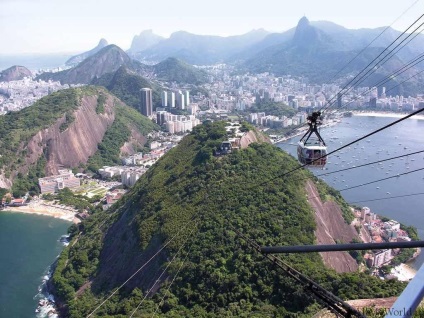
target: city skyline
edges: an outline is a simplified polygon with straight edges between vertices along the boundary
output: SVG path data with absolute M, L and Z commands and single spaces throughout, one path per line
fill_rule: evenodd
M 231 2 L 220 0 L 203 4 L 199 11 L 193 1 L 183 0 L 176 3 L 169 3 L 163 0 L 147 3 L 125 0 L 118 6 L 110 0 L 103 1 L 101 6 L 93 0 L 66 2 L 56 2 L 52 0 L 39 0 L 35 1 L 23 0 L 0 0 L 0 36 L 3 44 L 0 48 L 0 54 L 49 53 L 79 53 L 93 48 L 101 38 L 105 38 L 109 43 L 118 45 L 125 50 L 130 47 L 133 37 L 144 30 L 152 29 L 154 33 L 166 37 L 174 32 L 182 30 L 195 34 L 227 36 L 244 34 L 254 29 L 263 28 L 270 32 L 283 32 L 295 26 L 301 17 L 305 16 L 312 21 L 330 21 L 350 29 L 383 27 L 391 24 L 403 12 L 411 5 L 415 6 L 393 24 L 394 29 L 403 30 L 417 18 L 424 8 L 423 0 L 393 1 L 380 0 L 369 2 L 362 0 L 343 3 L 325 0 L 318 3 L 310 0 L 300 0 L 295 3 L 286 4 L 271 0 L 262 1 L 260 8 L 254 3 Z

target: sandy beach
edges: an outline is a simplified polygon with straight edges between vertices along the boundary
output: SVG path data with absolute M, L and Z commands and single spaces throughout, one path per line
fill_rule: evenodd
M 29 205 L 20 207 L 7 207 L 7 209 L 1 212 L 15 212 L 32 214 L 43 215 L 61 219 L 75 223 L 79 223 L 81 221 L 75 217 L 77 211 L 67 208 L 51 205 L 42 201 L 40 202 L 31 202 Z
M 408 265 L 404 264 L 401 264 L 392 269 L 392 273 L 401 281 L 408 281 L 412 279 L 416 275 L 417 271 Z
M 374 111 L 364 112 L 354 111 L 352 112 L 354 116 L 363 116 L 382 117 L 397 118 L 401 118 L 407 115 L 408 114 L 398 113 L 394 113 L 378 112 Z M 424 120 L 424 115 L 416 115 L 409 118 L 420 120 Z

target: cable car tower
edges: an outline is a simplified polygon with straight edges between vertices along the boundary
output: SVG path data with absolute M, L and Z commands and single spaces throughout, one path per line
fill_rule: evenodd
M 311 167 L 322 168 L 325 166 L 327 159 L 326 155 L 328 150 L 324 141 L 320 135 L 317 127 L 322 124 L 321 111 L 311 113 L 307 118 L 309 129 L 300 140 L 298 144 L 297 153 L 299 162 L 304 165 L 307 165 Z M 309 139 L 314 133 L 316 138 Z

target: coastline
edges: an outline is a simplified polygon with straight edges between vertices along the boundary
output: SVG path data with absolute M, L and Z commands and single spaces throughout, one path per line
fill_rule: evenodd
M 401 118 L 409 114 L 407 113 L 401 113 L 389 112 L 369 111 L 352 111 L 353 116 L 360 116 L 364 117 L 368 116 L 373 117 L 382 117 L 397 118 Z M 424 115 L 415 115 L 409 118 L 420 120 L 424 120 Z
M 70 209 L 47 205 L 43 203 L 35 202 L 37 203 L 32 203 L 26 206 L 16 207 L 8 207 L 0 212 L 12 212 L 41 215 L 48 216 L 61 219 L 67 221 L 75 223 L 79 223 L 81 221 L 75 216 L 77 212 Z
M 414 278 L 417 272 L 416 270 L 407 264 L 403 263 L 397 266 L 392 269 L 392 274 L 396 276 L 396 278 L 400 281 L 409 281 L 413 278 Z

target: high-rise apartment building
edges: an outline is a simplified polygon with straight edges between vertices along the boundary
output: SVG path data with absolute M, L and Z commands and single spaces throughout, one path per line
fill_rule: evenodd
M 176 99 L 177 108 L 182 110 L 185 109 L 185 100 L 184 95 L 180 90 L 177 94 Z
M 168 99 L 167 95 L 168 95 L 166 91 L 163 91 L 161 95 L 162 107 L 167 107 L 168 105 Z
M 144 115 L 148 117 L 150 117 L 152 114 L 152 89 L 148 88 L 142 88 L 140 91 L 140 96 L 141 100 L 140 107 L 140 112 Z
M 169 92 L 168 97 L 168 106 L 172 108 L 175 108 L 175 93 L 173 92 Z
M 189 105 L 190 103 L 190 97 L 189 92 L 187 89 L 184 93 L 185 101 L 185 105 Z

